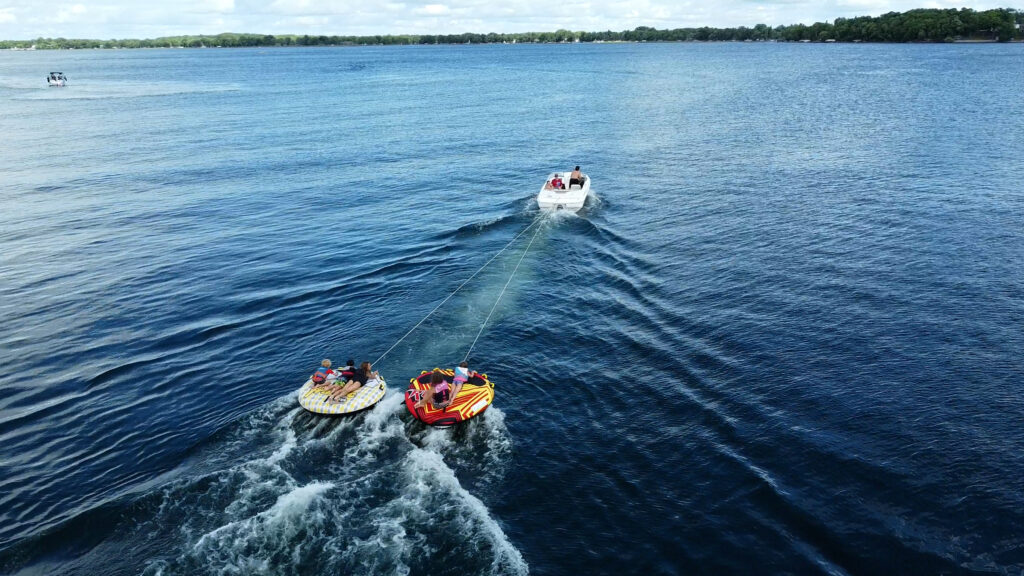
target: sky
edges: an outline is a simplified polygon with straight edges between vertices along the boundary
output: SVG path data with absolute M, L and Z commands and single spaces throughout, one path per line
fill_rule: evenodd
M 918 8 L 972 8 L 976 10 L 1015 6 L 1012 0 L 997 2 L 962 0 L 727 0 L 712 2 L 677 0 L 437 0 L 388 1 L 358 0 L 73 0 L 66 1 L 0 0 L 0 39 L 19 40 L 47 37 L 102 39 L 135 38 L 239 32 L 270 34 L 346 35 L 497 33 L 553 31 L 560 29 L 577 31 L 630 30 L 640 26 L 664 28 L 753 26 L 762 22 L 771 26 L 832 21 L 837 17 L 872 16 Z

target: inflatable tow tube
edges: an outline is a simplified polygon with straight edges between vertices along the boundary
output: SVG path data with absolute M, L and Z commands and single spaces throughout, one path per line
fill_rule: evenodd
M 334 385 L 315 384 L 309 379 L 298 392 L 298 401 L 303 408 L 314 413 L 328 415 L 338 415 L 355 413 L 372 407 L 378 403 L 385 395 L 387 391 L 387 384 L 381 376 L 376 379 L 369 381 L 355 392 L 346 397 L 333 401 L 328 399 L 332 393 L 339 389 Z
M 410 386 L 405 395 L 405 404 L 410 413 L 418 420 L 434 427 L 449 427 L 468 420 L 484 412 L 492 403 L 495 395 L 493 383 L 488 379 L 486 374 L 475 373 L 463 386 L 459 393 L 447 407 L 437 408 L 429 404 L 421 408 L 414 407 L 419 397 L 419 391 L 429 390 L 432 371 L 423 371 L 420 375 L 410 380 Z M 454 373 L 452 369 L 442 369 L 441 371 L 451 383 Z

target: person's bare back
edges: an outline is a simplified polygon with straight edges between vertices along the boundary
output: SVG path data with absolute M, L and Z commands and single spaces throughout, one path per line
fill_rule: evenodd
M 573 172 L 571 173 L 569 181 L 569 186 L 578 185 L 582 187 L 583 185 L 583 178 L 580 170 L 580 166 L 576 166 Z

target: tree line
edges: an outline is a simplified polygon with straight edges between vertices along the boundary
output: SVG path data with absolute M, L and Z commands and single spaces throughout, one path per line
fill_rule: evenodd
M 359 36 L 226 34 L 164 37 L 152 39 L 122 39 L 102 40 L 51 38 L 17 41 L 0 41 L 0 49 L 14 49 L 34 47 L 39 49 L 136 48 L 185 48 L 220 47 L 377 45 L 523 43 L 609 42 L 753 41 L 854 42 L 954 42 L 960 40 L 981 40 L 1005 42 L 1024 39 L 1024 11 L 1006 8 L 981 11 L 962 9 L 917 9 L 901 13 L 892 12 L 876 17 L 837 18 L 834 22 L 770 27 L 761 23 L 753 27 L 723 28 L 699 27 L 660 30 L 644 26 L 627 31 L 590 32 L 563 30 L 545 32 L 436 35 L 389 35 Z

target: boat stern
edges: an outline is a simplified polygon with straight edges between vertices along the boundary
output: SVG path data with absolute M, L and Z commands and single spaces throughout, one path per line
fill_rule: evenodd
M 551 211 L 565 210 L 576 211 L 582 208 L 590 189 L 590 178 L 583 174 L 583 185 L 575 185 L 569 186 L 565 189 L 556 189 L 548 187 L 552 179 L 560 174 L 554 173 L 549 175 L 537 196 L 538 207 L 542 210 Z M 566 183 L 568 174 L 562 175 Z

